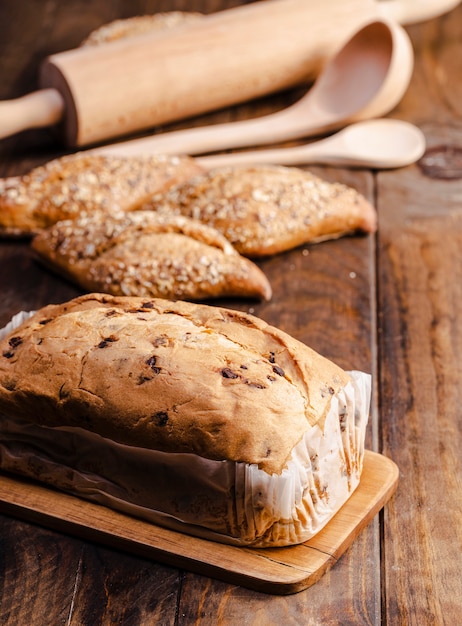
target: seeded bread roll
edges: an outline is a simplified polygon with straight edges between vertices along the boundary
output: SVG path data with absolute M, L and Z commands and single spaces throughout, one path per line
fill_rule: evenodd
M 267 300 L 271 299 L 271 287 L 265 275 L 254 263 L 238 254 L 231 245 L 218 231 L 197 221 L 180 216 L 162 216 L 150 211 L 136 211 L 118 215 L 96 215 L 72 221 L 62 221 L 43 231 L 33 239 L 32 246 L 42 262 L 89 291 L 98 291 L 112 294 L 173 299 L 200 300 L 225 296 L 253 297 Z
M 146 33 L 162 32 L 177 26 L 199 19 L 203 15 L 195 12 L 169 11 L 171 12 L 158 13 L 151 15 L 136 16 L 129 18 L 116 20 L 104 25 L 90 33 L 87 38 L 83 41 L 82 46 L 92 46 Z
M 89 294 L 60 305 L 51 305 L 39 311 L 0 343 L 0 410 L 10 416 L 37 421 L 47 426 L 79 426 L 121 443 L 173 453 L 191 452 L 207 459 L 225 460 L 255 464 L 269 474 L 282 472 L 293 449 L 311 425 L 323 424 L 333 396 L 349 381 L 349 376 L 340 368 L 283 332 L 248 314 L 220 308 L 183 302 Z
M 189 216 L 212 226 L 221 232 L 243 256 L 259 257 L 278 253 L 306 243 L 335 238 L 358 231 L 374 232 L 376 228 L 376 212 L 366 199 L 355 190 L 339 183 L 329 183 L 304 170 L 280 166 L 262 166 L 258 167 L 227 167 L 217 168 L 172 187 L 165 194 L 157 193 L 144 207 L 161 212 Z
M 105 156 L 87 153 L 78 153 L 56 159 L 34 169 L 25 176 L 0 179 L 0 236 L 29 236 L 61 220 L 72 219 L 99 211 L 110 213 L 135 209 L 154 193 L 164 191 L 171 185 L 180 183 L 203 171 L 191 157 L 157 155 L 138 157 Z

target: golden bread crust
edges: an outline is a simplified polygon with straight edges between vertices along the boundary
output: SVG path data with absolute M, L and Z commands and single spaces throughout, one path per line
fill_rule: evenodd
M 122 443 L 172 452 L 191 452 L 210 459 L 254 463 L 268 473 L 281 473 L 293 448 L 313 424 L 323 425 L 333 396 L 348 383 L 349 377 L 342 369 L 285 333 L 248 314 L 222 308 L 184 302 L 88 294 L 64 304 L 46 306 L 0 342 L 0 410 L 6 414 L 51 426 L 63 425 L 80 426 Z
M 118 295 L 197 300 L 227 296 L 239 296 L 269 300 L 271 296 L 271 287 L 265 275 L 254 263 L 238 254 L 231 245 L 218 231 L 199 222 L 180 216 L 162 216 L 150 211 L 137 211 L 118 215 L 96 215 L 72 221 L 61 221 L 37 235 L 32 242 L 32 247 L 44 263 L 88 291 L 96 291 Z
M 155 195 L 144 207 L 161 212 L 186 215 L 212 226 L 221 232 L 243 256 L 257 257 L 275 254 L 306 243 L 335 238 L 358 231 L 374 232 L 376 228 L 376 212 L 367 200 L 356 190 L 340 183 L 329 183 L 300 168 L 278 166 L 257 166 L 253 167 L 227 167 L 217 168 L 172 187 L 164 193 Z
M 203 171 L 191 157 L 159 155 L 133 157 L 121 157 L 80 152 L 55 159 L 23 176 L 0 179 L 0 234 L 29 236 L 61 220 L 72 219 L 98 212 L 111 213 L 136 209 L 155 192 L 165 190 L 171 185 L 180 183 Z

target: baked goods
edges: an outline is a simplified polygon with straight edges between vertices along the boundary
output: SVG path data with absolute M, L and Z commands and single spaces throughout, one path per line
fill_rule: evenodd
M 42 262 L 89 291 L 97 291 L 120 295 L 197 300 L 227 296 L 253 297 L 267 300 L 271 299 L 271 287 L 265 275 L 253 262 L 237 253 L 231 245 L 218 231 L 195 220 L 181 216 L 163 216 L 150 211 L 136 211 L 124 214 L 112 215 L 98 214 L 73 221 L 62 221 L 44 230 L 33 239 L 32 246 Z
M 169 186 L 186 180 L 202 171 L 194 160 L 185 156 L 172 156 L 158 155 L 134 157 L 121 157 L 81 152 L 55 159 L 23 176 L 0 179 L 0 235 L 13 236 L 28 236 L 60 220 L 92 214 L 96 211 L 110 212 L 135 209 L 155 192 L 165 190 Z
M 121 19 L 114 20 L 92 31 L 82 43 L 82 46 L 92 46 L 110 42 L 129 37 L 151 32 L 162 32 L 171 28 L 197 20 L 203 14 L 195 12 L 171 11 L 148 15 L 144 15 Z
M 173 528 L 238 545 L 272 546 L 291 544 L 306 540 L 326 524 L 354 490 L 360 478 L 369 405 L 370 379 L 366 374 L 346 372 L 285 333 L 246 313 L 198 304 L 90 294 L 64 304 L 47 306 L 22 323 L 14 319 L 0 342 L 0 458 L 3 469 L 28 475 Z
M 277 166 L 257 166 L 253 167 L 225 167 L 217 168 L 171 188 L 165 193 L 156 194 L 145 206 L 154 210 L 185 215 L 209 224 L 221 232 L 242 255 L 257 257 L 278 253 L 303 244 L 337 237 L 357 231 L 372 232 L 376 229 L 376 212 L 366 199 L 355 190 L 339 183 L 329 183 L 300 168 Z
M 47 409 L 35 418 L 50 426 L 82 426 L 120 442 L 145 447 L 154 446 L 166 452 L 192 452 L 205 458 L 258 464 L 263 471 L 281 473 L 293 447 L 299 441 L 308 426 L 324 420 L 334 395 L 350 380 L 341 369 L 263 321 L 241 312 L 191 303 L 90 294 L 61 305 L 51 305 L 40 311 L 0 345 L 0 408 L 6 413 L 25 418 L 42 407 Z

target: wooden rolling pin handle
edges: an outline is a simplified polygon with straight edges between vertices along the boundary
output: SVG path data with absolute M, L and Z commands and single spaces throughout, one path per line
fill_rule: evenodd
M 42 89 L 19 98 L 0 102 L 0 138 L 4 138 L 27 129 L 51 126 L 62 120 L 64 109 L 64 101 L 61 95 L 57 90 L 51 88 L 49 89 Z
M 444 2 L 433 0 L 388 0 L 377 2 L 378 13 L 382 16 L 395 21 L 402 25 L 410 25 L 426 21 L 446 13 L 454 9 L 460 4 L 460 0 L 445 0 Z

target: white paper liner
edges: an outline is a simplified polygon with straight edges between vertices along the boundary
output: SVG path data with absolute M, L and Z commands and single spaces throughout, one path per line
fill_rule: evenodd
M 208 460 L 193 454 L 173 454 L 121 445 L 79 428 L 49 428 L 21 422 L 1 415 L 0 428 L 0 467 L 5 470 L 29 476 L 79 496 L 166 527 L 224 543 L 261 547 L 291 545 L 305 541 L 321 530 L 351 495 L 359 483 L 363 463 L 365 434 L 369 411 L 371 387 L 370 376 L 361 372 L 350 372 L 351 380 L 333 399 L 322 431 L 319 426 L 310 427 L 293 451 L 287 466 L 280 475 L 270 475 L 251 464 Z M 16 316 L 15 323 L 19 324 L 25 318 Z
M 13 318 L 8 323 L 5 327 L 0 329 L 0 340 L 9 335 L 11 332 L 34 314 L 34 311 L 28 312 L 22 311 L 13 316 Z

